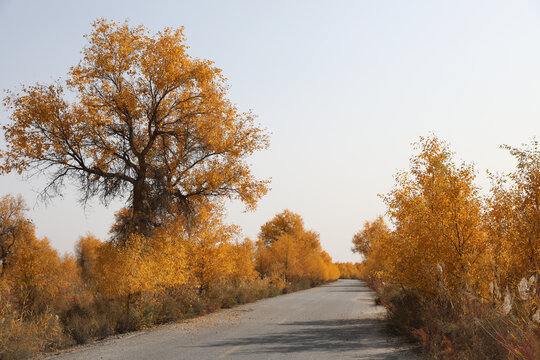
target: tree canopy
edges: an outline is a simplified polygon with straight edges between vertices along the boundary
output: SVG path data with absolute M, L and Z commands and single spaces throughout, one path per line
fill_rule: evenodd
M 183 30 L 167 28 L 152 35 L 145 27 L 98 19 L 93 25 L 93 31 L 87 36 L 88 44 L 82 52 L 82 60 L 70 70 L 67 81 L 48 85 L 38 84 L 23 87 L 19 93 L 9 92 L 4 102 L 11 111 L 11 122 L 4 127 L 7 148 L 0 153 L 0 173 L 18 172 L 31 175 L 45 173 L 51 175 L 43 194 L 50 196 L 57 194 L 67 179 L 74 180 L 80 188 L 83 202 L 94 196 L 106 202 L 119 197 L 127 199 L 128 224 L 124 227 L 130 233 L 146 234 L 173 215 L 189 214 L 198 208 L 222 198 L 238 198 L 252 209 L 267 190 L 267 181 L 255 179 L 246 158 L 251 154 L 268 146 L 268 135 L 255 123 L 253 114 L 240 112 L 227 98 L 227 87 L 221 71 L 210 61 L 193 58 L 188 55 Z

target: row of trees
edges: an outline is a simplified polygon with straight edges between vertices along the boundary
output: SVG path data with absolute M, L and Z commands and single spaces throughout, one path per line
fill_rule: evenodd
M 281 279 L 284 283 L 302 280 L 307 280 L 314 284 L 336 279 L 340 277 L 339 270 L 327 252 L 322 251 L 319 239 L 319 235 L 315 232 L 304 228 L 303 220 L 298 214 L 285 210 L 263 225 L 257 243 L 256 256 L 256 268 L 258 272 L 276 279 Z
M 315 285 L 339 278 L 339 271 L 327 253 L 321 250 L 317 233 L 304 229 L 302 217 L 287 210 L 262 226 L 257 243 L 247 239 L 239 241 L 239 227 L 224 223 L 222 211 L 199 212 L 197 221 L 188 223 L 183 217 L 166 227 L 156 228 L 151 237 L 133 234 L 121 245 L 114 240 L 102 241 L 91 235 L 81 237 L 75 247 L 75 255 L 59 256 L 46 239 L 38 239 L 23 200 L 19 197 L 8 195 L 0 198 L 0 247 L 2 251 L 0 275 L 0 353 L 3 358 L 24 358 L 38 351 L 87 341 L 94 338 L 210 311 L 214 309 Z
M 113 199 L 125 199 L 125 207 L 117 213 L 109 239 L 102 241 L 90 235 L 82 237 L 76 245 L 76 256 L 59 256 L 46 239 L 37 239 L 22 198 L 7 195 L 0 200 L 0 351 L 2 358 L 24 357 L 38 350 L 137 328 L 279 293 L 301 283 L 306 286 L 337 278 L 340 274 L 329 255 L 322 250 L 316 233 L 305 229 L 300 215 L 285 211 L 263 226 L 257 244 L 249 240 L 238 241 L 239 228 L 223 222 L 223 204 L 226 199 L 239 199 L 251 210 L 268 189 L 267 181 L 255 178 L 247 161 L 250 155 L 269 146 L 268 134 L 255 123 L 253 114 L 240 112 L 227 98 L 227 85 L 221 72 L 211 61 L 192 58 L 188 54 L 182 29 L 168 29 L 152 34 L 144 27 L 98 19 L 94 24 L 80 63 L 71 68 L 66 81 L 48 85 L 24 86 L 20 92 L 9 92 L 4 102 L 11 114 L 10 122 L 3 127 L 6 146 L 0 150 L 0 175 L 15 172 L 26 175 L 47 174 L 50 179 L 42 193 L 46 197 L 58 194 L 67 180 L 75 183 L 81 191 L 82 203 L 95 196 L 106 204 Z
M 537 290 L 539 285 L 540 259 L 540 150 L 536 141 L 522 148 L 505 147 L 517 160 L 517 170 L 507 175 L 491 175 L 492 187 L 488 196 L 483 197 L 475 183 L 475 172 L 472 165 L 456 163 L 447 143 L 434 137 L 423 138 L 414 146 L 419 153 L 411 158 L 410 170 L 397 173 L 395 188 L 383 197 L 392 226 L 387 225 L 382 217 L 366 223 L 353 239 L 353 250 L 365 256 L 363 275 L 390 284 L 396 284 L 424 299 L 437 299 L 443 303 L 447 300 L 456 306 L 468 299 L 509 314 L 520 309 L 519 317 L 510 319 L 526 332 L 535 330 L 540 319 Z M 489 324 L 487 332 L 509 349 L 516 349 L 509 334 L 504 331 L 500 334 Z M 526 335 L 521 334 L 518 343 L 530 343 Z M 459 307 L 463 314 L 467 313 L 466 309 Z
M 344 263 L 335 263 L 338 268 L 340 274 L 340 278 L 349 279 L 358 279 L 362 278 L 364 273 L 363 268 L 364 264 L 362 263 L 356 263 L 346 262 Z

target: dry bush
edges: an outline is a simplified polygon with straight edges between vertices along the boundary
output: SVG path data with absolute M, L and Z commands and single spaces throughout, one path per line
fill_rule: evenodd
M 384 285 L 380 282 L 371 282 L 372 287 L 377 291 L 377 302 L 386 307 L 388 328 L 393 332 L 419 342 L 425 353 L 434 359 L 513 359 L 532 360 L 540 358 L 540 327 L 532 319 L 537 308 L 537 300 L 531 299 L 526 301 L 514 300 L 508 313 L 502 310 L 503 301 L 495 303 L 482 301 L 465 293 L 442 296 L 431 296 L 393 285 Z
M 4 360 L 13 359 L 25 359 L 33 356 L 40 352 L 48 350 L 53 350 L 70 344 L 69 339 L 64 336 L 62 326 L 57 315 L 50 312 L 45 312 L 37 316 L 26 317 L 14 311 L 10 308 L 5 306 L 0 311 L 0 352 L 0 359 Z

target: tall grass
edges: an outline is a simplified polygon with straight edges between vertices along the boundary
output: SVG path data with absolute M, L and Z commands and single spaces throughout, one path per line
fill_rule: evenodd
M 514 300 L 507 314 L 502 307 L 504 300 L 494 298 L 489 301 L 483 301 L 463 293 L 444 296 L 431 296 L 397 286 L 371 280 L 370 284 L 377 292 L 377 302 L 387 308 L 387 325 L 389 330 L 419 343 L 430 358 L 437 359 L 473 359 L 483 360 L 512 359 L 535 360 L 540 359 L 540 325 L 532 319 L 539 303 L 536 299 Z

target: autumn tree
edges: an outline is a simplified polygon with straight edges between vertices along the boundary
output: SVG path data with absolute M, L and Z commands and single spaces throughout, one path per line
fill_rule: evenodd
M 186 272 L 185 249 L 174 239 L 163 233 L 150 239 L 150 243 L 142 235 L 130 235 L 128 240 L 129 246 L 119 247 L 110 242 L 105 243 L 97 249 L 98 253 L 95 270 L 99 291 L 113 298 L 119 297 L 126 300 L 126 311 L 129 312 L 129 307 L 134 298 L 143 292 L 156 292 L 162 289 L 184 284 L 186 280 Z
M 352 240 L 353 244 L 352 251 L 360 254 L 364 257 L 363 268 L 364 273 L 367 273 L 368 278 L 376 277 L 381 278 L 388 275 L 393 265 L 392 255 L 395 255 L 392 251 L 395 245 L 392 232 L 385 222 L 383 217 L 379 216 L 373 221 L 366 221 L 362 229 L 355 234 Z M 352 271 L 360 275 L 358 269 Z
M 409 172 L 397 173 L 395 188 L 383 198 L 388 208 L 388 213 L 395 226 L 390 247 L 394 280 L 407 286 L 430 292 L 435 292 L 442 275 L 446 286 L 451 289 L 472 289 L 487 283 L 482 260 L 486 253 L 486 240 L 481 221 L 482 200 L 474 183 L 475 172 L 472 166 L 465 164 L 457 165 L 447 143 L 432 136 L 425 138 L 421 137 L 419 142 L 415 145 L 419 153 L 411 158 Z
M 255 252 L 255 245 L 251 240 L 247 239 L 241 242 L 231 243 L 227 244 L 226 253 L 229 260 L 232 264 L 228 277 L 233 283 L 238 284 L 246 280 L 251 280 L 255 278 L 259 275 L 255 268 L 254 256 Z
M 265 276 L 281 279 L 285 282 L 294 282 L 301 279 L 309 280 L 315 283 L 339 278 L 339 272 L 328 254 L 322 251 L 318 233 L 305 229 L 301 216 L 288 210 L 284 210 L 262 226 L 257 244 L 256 261 L 257 265 L 256 269 Z
M 271 220 L 261 226 L 261 230 L 258 236 L 259 240 L 264 242 L 266 245 L 270 245 L 277 240 L 279 236 L 286 234 L 292 235 L 304 231 L 304 225 L 301 216 L 286 209 L 278 214 Z
M 493 184 L 488 202 L 488 208 L 486 219 L 486 227 L 492 248 L 491 254 L 495 273 L 500 286 L 505 287 L 510 286 L 515 287 L 523 277 L 529 278 L 534 275 L 538 278 L 540 267 L 540 151 L 537 140 L 528 145 L 518 148 L 503 146 L 517 159 L 517 169 L 512 173 L 505 175 L 492 175 Z
M 195 227 L 189 227 L 184 223 L 178 225 L 176 233 L 183 233 L 183 237 L 181 241 L 185 244 L 186 252 L 186 264 L 189 269 L 189 273 L 190 279 L 195 286 L 199 288 L 200 293 L 206 292 L 222 281 L 228 279 L 232 273 L 235 266 L 234 259 L 231 255 L 231 245 L 238 235 L 239 229 L 237 226 L 223 223 L 223 215 L 220 209 L 213 209 L 213 211 L 202 211 Z
M 148 234 L 170 217 L 178 214 L 189 215 L 199 207 L 221 198 L 238 198 L 251 209 L 267 190 L 266 181 L 257 181 L 245 159 L 254 152 L 266 148 L 268 144 L 267 135 L 256 125 L 252 114 L 240 112 L 227 98 L 227 87 L 221 71 L 210 61 L 193 58 L 188 55 L 183 30 L 167 28 L 153 35 L 146 28 L 99 19 L 94 23 L 80 63 L 70 69 L 68 81 L 62 84 L 24 86 L 20 93 L 9 92 L 4 104 L 11 110 L 11 122 L 4 127 L 7 149 L 0 153 L 0 172 L 4 174 L 14 171 L 31 175 L 45 173 L 50 174 L 50 181 L 44 191 L 46 195 L 55 195 L 68 179 L 76 182 L 82 192 L 82 201 L 94 196 L 106 202 L 118 197 L 127 198 L 127 215 L 123 228 L 126 233 Z
M 363 264 L 362 263 L 358 263 L 354 264 L 350 262 L 346 262 L 344 263 L 335 263 L 335 264 L 338 268 L 340 276 L 340 278 L 353 279 L 357 279 L 361 278 L 361 271 L 360 271 L 363 266 Z
M 380 216 L 372 222 L 366 221 L 362 230 L 359 231 L 354 235 L 352 240 L 353 244 L 352 251 L 360 254 L 367 258 L 370 254 L 371 250 L 373 244 L 388 236 L 390 231 L 384 220 L 382 216 Z
M 33 229 L 30 221 L 26 216 L 27 207 L 21 195 L 16 197 L 8 194 L 0 198 L 0 276 L 11 263 L 11 258 L 17 249 L 17 246 L 23 242 L 25 237 L 29 236 Z
M 73 286 L 78 280 L 79 274 L 73 257 L 69 256 L 60 257 L 55 249 L 51 247 L 48 239 L 38 239 L 35 234 L 35 227 L 26 216 L 27 207 L 21 196 L 4 195 L 0 200 L 0 227 L 1 275 L 0 280 L 11 296 L 16 309 L 23 311 L 42 312 L 64 294 L 73 290 Z
M 96 280 L 96 270 L 100 248 L 103 244 L 100 240 L 91 234 L 80 237 L 75 246 L 75 253 L 78 265 L 81 270 L 81 277 L 88 283 L 94 283 Z

